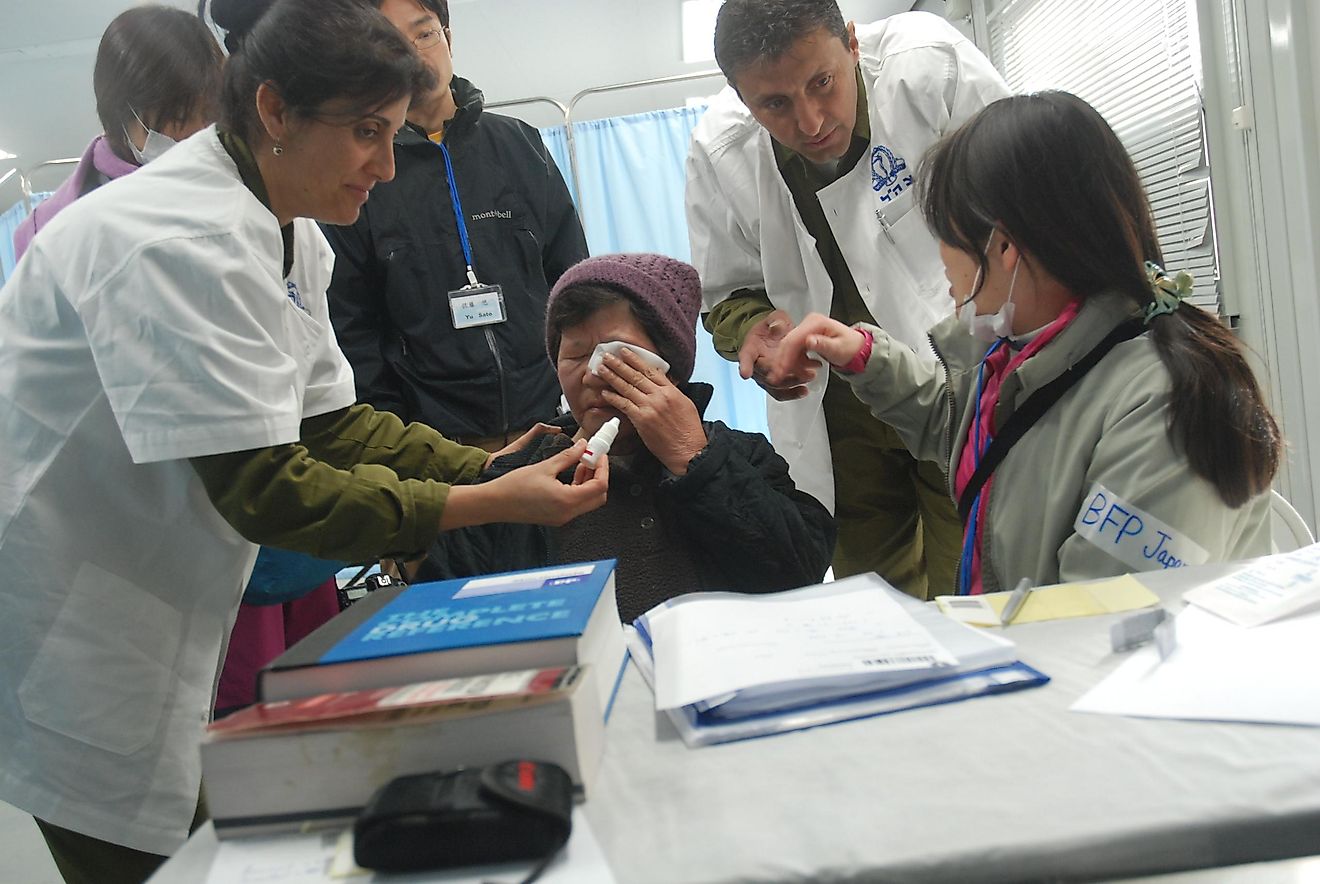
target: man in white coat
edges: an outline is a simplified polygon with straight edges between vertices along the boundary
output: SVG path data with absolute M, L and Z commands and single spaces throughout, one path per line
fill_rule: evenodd
M 729 83 L 695 129 L 687 164 L 686 204 L 694 263 L 703 279 L 707 326 L 721 355 L 739 362 L 742 376 L 755 378 L 771 395 L 769 422 L 774 445 L 789 462 L 797 484 L 834 509 L 840 528 L 834 563 L 836 577 L 873 570 L 916 597 L 952 592 L 962 530 L 940 465 L 914 460 L 892 429 L 874 419 L 847 386 L 821 371 L 812 382 L 765 374 L 779 340 L 806 314 L 817 310 L 845 322 L 872 321 L 919 353 L 936 358 L 925 332 L 953 308 L 937 245 L 914 204 L 921 155 L 933 142 L 1009 90 L 985 57 L 953 27 L 935 15 L 907 12 L 867 26 L 845 23 L 835 0 L 725 0 L 715 31 L 715 57 Z

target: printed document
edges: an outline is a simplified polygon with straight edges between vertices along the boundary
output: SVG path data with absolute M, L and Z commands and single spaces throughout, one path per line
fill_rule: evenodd
M 1234 573 L 1184 593 L 1184 599 L 1242 626 L 1254 626 L 1320 606 L 1320 543 L 1299 550 L 1261 558 Z
M 705 701 L 715 704 L 749 688 L 814 679 L 907 671 L 956 665 L 957 659 L 888 594 L 867 581 L 850 590 L 847 581 L 839 581 L 827 591 L 803 595 L 801 590 L 769 596 L 707 597 L 648 612 L 647 619 L 655 662 L 656 709 L 662 711 Z

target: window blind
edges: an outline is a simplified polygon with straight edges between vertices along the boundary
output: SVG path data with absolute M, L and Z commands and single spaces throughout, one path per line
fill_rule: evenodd
M 1149 196 L 1168 271 L 1186 270 L 1196 278 L 1192 300 L 1205 309 L 1222 312 L 1218 294 L 1218 271 L 1213 234 L 1201 97 L 1198 88 L 1196 29 L 1187 0 L 1007 0 L 989 15 L 990 57 L 1015 93 L 1062 88 L 1090 102 L 1106 119 L 1132 155 Z

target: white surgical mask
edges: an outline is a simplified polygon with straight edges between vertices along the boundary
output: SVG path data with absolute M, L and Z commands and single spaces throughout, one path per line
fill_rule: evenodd
M 130 110 L 146 133 L 144 146 L 140 149 L 136 146 L 126 129 L 124 133 L 129 146 L 135 158 L 140 165 L 144 165 L 154 159 L 158 158 L 178 143 L 176 140 L 146 126 L 130 105 Z
M 1021 262 L 1019 261 L 1014 268 L 1007 297 L 1004 304 L 994 314 L 978 315 L 974 302 L 982 274 L 982 265 L 978 267 L 969 296 L 957 307 L 957 317 L 969 334 L 986 343 L 992 343 L 998 339 L 1011 337 L 1015 308 L 1012 297 L 1017 275 Z M 983 252 L 983 258 L 989 249 L 994 233 L 993 229 Z

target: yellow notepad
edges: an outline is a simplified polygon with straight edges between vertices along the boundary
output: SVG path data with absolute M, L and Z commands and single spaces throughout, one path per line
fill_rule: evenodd
M 1114 613 L 1145 608 L 1158 604 L 1159 598 L 1131 575 L 1123 575 L 1115 578 L 1042 587 L 1031 592 L 1012 622 L 1017 624 Z M 978 619 L 973 608 L 959 609 L 976 597 L 942 596 L 935 599 L 943 612 L 963 621 L 979 625 L 999 625 L 998 618 L 1006 605 L 1011 591 L 986 594 L 980 597 L 993 612 L 995 620 L 985 616 Z

